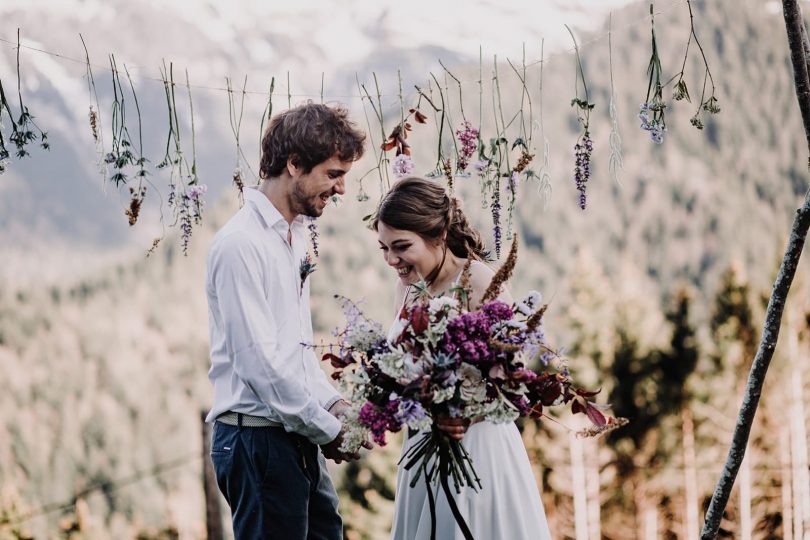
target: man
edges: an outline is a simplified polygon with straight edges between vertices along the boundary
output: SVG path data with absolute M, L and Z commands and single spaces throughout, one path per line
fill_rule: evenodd
M 309 297 L 309 281 L 302 267 L 307 255 L 307 233 L 304 216 L 319 217 L 333 195 L 345 193 L 345 177 L 354 162 L 362 156 L 365 135 L 349 121 L 345 109 L 308 103 L 274 116 L 262 139 L 261 186 L 244 190 L 244 205 L 215 236 L 208 254 L 206 288 L 209 306 L 210 341 L 212 365 L 208 376 L 214 387 L 213 407 L 206 421 L 215 422 L 211 454 L 219 487 L 231 507 L 235 539 L 343 539 L 342 522 L 337 510 L 337 495 L 326 469 L 324 456 L 338 462 L 359 457 L 340 452 L 343 430 L 339 418 L 347 405 L 329 383 L 312 350 L 301 344 L 313 342 Z

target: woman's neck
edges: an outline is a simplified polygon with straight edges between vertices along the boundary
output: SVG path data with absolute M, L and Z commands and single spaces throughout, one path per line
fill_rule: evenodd
M 448 250 L 447 256 L 436 278 L 429 286 L 429 291 L 434 295 L 438 295 L 448 291 L 467 260 L 457 257 Z

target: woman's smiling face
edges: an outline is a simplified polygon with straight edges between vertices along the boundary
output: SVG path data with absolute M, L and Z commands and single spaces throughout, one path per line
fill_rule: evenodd
M 441 263 L 443 250 L 440 242 L 433 243 L 427 241 L 415 232 L 391 228 L 380 221 L 377 226 L 378 240 L 385 260 L 388 265 L 395 269 L 402 282 L 406 284 L 413 284 L 426 277 Z

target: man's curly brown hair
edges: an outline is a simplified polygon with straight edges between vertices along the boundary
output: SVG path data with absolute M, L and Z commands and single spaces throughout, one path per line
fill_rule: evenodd
M 262 138 L 262 154 L 260 166 L 260 175 L 263 180 L 279 176 L 287 165 L 288 159 L 292 159 L 293 164 L 303 169 L 304 173 L 308 173 L 317 165 L 336 155 L 342 161 L 355 161 L 363 157 L 365 134 L 349 120 L 347 110 L 341 106 L 330 106 L 308 102 L 283 112 L 273 117 Z

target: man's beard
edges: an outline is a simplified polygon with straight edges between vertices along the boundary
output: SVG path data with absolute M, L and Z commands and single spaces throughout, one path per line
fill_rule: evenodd
M 296 213 L 310 217 L 316 218 L 321 216 L 324 211 L 316 206 L 316 203 L 320 201 L 320 195 L 312 196 L 307 196 L 300 183 L 296 183 L 293 188 L 291 196 L 293 209 Z

